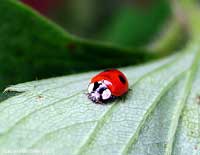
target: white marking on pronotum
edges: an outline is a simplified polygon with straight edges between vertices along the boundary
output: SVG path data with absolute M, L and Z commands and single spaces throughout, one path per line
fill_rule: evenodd
M 91 93 L 92 92 L 94 87 L 94 83 L 90 83 L 88 87 L 88 92 Z

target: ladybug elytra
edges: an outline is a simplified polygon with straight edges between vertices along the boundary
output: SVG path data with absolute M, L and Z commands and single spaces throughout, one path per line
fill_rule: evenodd
M 106 70 L 98 74 L 92 78 L 88 87 L 88 98 L 92 100 L 93 102 L 98 103 L 104 103 L 115 99 L 118 97 L 122 96 L 128 92 L 128 81 L 125 75 L 120 71 L 116 69 L 108 69 L 110 70 Z

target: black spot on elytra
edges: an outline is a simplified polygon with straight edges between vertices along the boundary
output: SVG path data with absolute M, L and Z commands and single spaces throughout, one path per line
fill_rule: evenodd
M 124 84 L 126 83 L 126 79 L 120 75 L 118 75 L 119 80 Z

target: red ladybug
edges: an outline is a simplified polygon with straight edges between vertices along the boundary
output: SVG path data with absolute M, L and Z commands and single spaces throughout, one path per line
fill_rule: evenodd
M 128 81 L 125 75 L 120 71 L 116 69 L 108 69 L 110 70 L 106 70 L 98 74 L 92 78 L 90 83 L 88 87 L 88 98 L 92 100 L 93 102 L 98 103 L 104 103 L 108 101 L 110 101 L 118 97 L 122 96 L 128 92 Z

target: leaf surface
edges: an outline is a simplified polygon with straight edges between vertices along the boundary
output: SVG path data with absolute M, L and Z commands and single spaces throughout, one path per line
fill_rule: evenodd
M 21 148 L 31 150 L 49 151 L 53 154 L 69 154 L 76 155 L 83 154 L 88 155 L 96 154 L 101 155 L 105 154 L 114 155 L 118 154 L 127 155 L 131 154 L 136 155 L 146 154 L 159 155 L 182 154 L 187 155 L 195 155 L 199 153 L 199 143 L 200 139 L 199 124 L 199 115 L 200 107 L 199 103 L 200 87 L 200 52 L 199 45 L 191 45 L 182 53 L 142 66 L 124 68 L 120 69 L 128 76 L 130 86 L 130 90 L 125 101 L 117 100 L 111 104 L 101 105 L 92 103 L 86 96 L 87 88 L 90 78 L 97 73 L 95 72 L 75 75 L 25 83 L 12 86 L 6 89 L 7 92 L 24 92 L 16 96 L 8 98 L 0 103 L 0 150 L 15 150 Z

